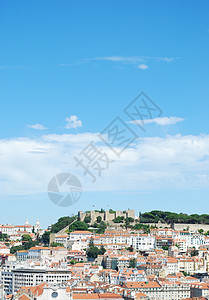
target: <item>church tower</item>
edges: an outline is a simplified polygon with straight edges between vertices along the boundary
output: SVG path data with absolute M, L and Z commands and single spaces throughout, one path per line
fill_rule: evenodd
M 37 219 L 34 229 L 35 233 L 37 233 L 41 228 L 40 224 L 39 219 Z

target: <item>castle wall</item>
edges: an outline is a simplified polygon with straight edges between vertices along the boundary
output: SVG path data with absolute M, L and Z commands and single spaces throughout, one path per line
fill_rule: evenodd
M 116 219 L 118 217 L 122 217 L 123 215 L 124 219 L 126 217 L 126 213 L 125 213 L 122 211 L 117 210 L 116 213 L 116 217 L 115 215 Z
M 99 215 L 102 219 L 103 222 L 105 219 L 105 214 L 100 212 L 92 211 L 90 212 L 91 222 L 92 223 L 97 222 L 97 217 L 99 217 Z
M 186 224 L 176 223 L 172 225 L 172 228 L 176 230 L 182 230 L 186 229 L 185 230 L 189 229 L 189 231 L 193 231 L 195 232 L 199 230 L 199 229 L 203 229 L 205 232 L 208 231 L 209 231 L 209 225 L 205 224 Z
M 135 219 L 135 210 L 119 211 L 119 210 L 114 213 L 110 213 L 109 211 L 105 211 L 104 213 L 95 211 L 90 211 L 89 213 L 85 213 L 81 211 L 78 212 L 78 216 L 81 221 L 84 221 L 85 217 L 89 215 L 90 215 L 91 219 L 91 224 L 97 222 L 97 218 L 99 215 L 102 219 L 102 221 L 108 222 L 112 222 L 113 220 L 114 219 L 119 216 L 124 217 L 124 218 L 131 217 Z
M 199 229 L 203 229 L 205 232 L 209 231 L 209 225 L 207 224 L 191 224 L 175 223 L 171 225 L 172 224 L 163 223 L 160 222 L 156 223 L 142 223 L 142 224 L 151 226 L 159 228 L 173 228 L 175 230 L 181 230 L 179 231 L 187 230 L 197 232 Z
M 108 222 L 109 220 L 109 222 L 113 220 L 114 219 L 115 219 L 116 214 L 114 213 L 110 213 L 109 211 L 105 211 L 105 221 Z
M 127 217 L 133 217 L 131 218 L 135 219 L 135 210 L 127 210 L 126 213 Z
M 151 227 L 152 226 L 158 228 L 169 228 L 172 226 L 170 224 L 158 222 L 159 223 L 140 223 L 144 225 L 149 225 Z
M 81 221 L 85 221 L 84 220 L 86 213 L 81 212 L 83 211 L 78 211 L 78 217 Z

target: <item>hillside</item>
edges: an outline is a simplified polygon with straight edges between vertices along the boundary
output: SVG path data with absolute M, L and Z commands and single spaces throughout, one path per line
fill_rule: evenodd
M 207 214 L 200 214 L 202 215 L 197 214 L 193 214 L 189 215 L 184 213 L 178 213 L 166 211 L 154 210 L 150 212 L 141 213 L 139 214 L 140 222 L 143 223 L 155 223 L 159 222 L 171 224 L 171 223 L 175 223 L 194 224 L 209 224 L 209 215 Z
M 133 218 L 116 217 L 113 221 L 114 225 L 126 228 L 131 228 L 137 230 L 142 229 L 147 230 L 147 226 L 146 226 L 141 223 L 156 223 L 160 222 L 170 224 L 176 223 L 191 224 L 209 224 L 209 214 L 203 214 L 201 215 L 197 214 L 193 214 L 189 215 L 184 213 L 178 213 L 166 211 L 154 210 L 152 211 L 143 213 L 139 213 L 139 219 L 134 220 Z M 83 221 L 79 220 L 78 216 L 74 216 L 72 217 L 63 217 L 59 219 L 56 223 L 52 225 L 51 233 L 56 233 L 69 225 L 74 221 L 74 223 L 70 226 L 69 231 L 78 230 L 89 230 L 98 233 L 103 233 L 109 224 L 106 222 L 101 220 L 101 218 L 97 218 L 97 222 L 91 224 L 91 220 L 89 216 L 86 216 Z

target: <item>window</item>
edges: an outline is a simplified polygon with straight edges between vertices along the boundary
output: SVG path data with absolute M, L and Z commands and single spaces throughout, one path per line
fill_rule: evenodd
M 57 292 L 53 292 L 51 296 L 53 297 L 51 298 L 57 298 L 58 297 L 58 293 Z

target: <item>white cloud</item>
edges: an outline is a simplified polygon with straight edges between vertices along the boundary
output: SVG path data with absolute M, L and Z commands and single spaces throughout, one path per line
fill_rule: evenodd
M 128 63 L 135 64 L 139 62 L 143 62 L 144 61 L 142 57 L 134 56 L 110 56 L 106 57 L 97 57 L 93 59 L 95 60 L 99 60 L 108 61 L 117 62 Z
M 169 63 L 174 61 L 178 57 L 161 57 L 143 56 L 108 56 L 104 57 L 96 57 L 92 60 L 99 60 L 108 61 L 117 62 L 126 63 L 137 64 L 141 62 L 144 62 L 152 60 L 157 61 L 161 61 Z
M 209 187 L 209 135 L 189 136 L 175 135 L 175 136 L 139 138 L 132 147 L 123 152 L 121 158 L 117 158 L 110 149 L 103 144 L 98 142 L 97 133 L 85 133 L 81 134 L 45 135 L 37 139 L 27 138 L 20 138 L 4 139 L 0 140 L 0 183 L 1 187 L 0 192 L 1 195 L 14 195 L 43 193 L 47 191 L 47 186 L 50 179 L 55 175 L 62 172 L 69 172 L 78 176 L 82 183 L 83 190 L 96 190 L 94 191 L 111 190 L 118 191 L 127 190 L 138 191 L 163 188 L 189 188 Z M 84 175 L 84 171 L 81 166 L 76 167 L 75 157 L 82 158 L 78 155 L 91 141 L 95 141 L 96 145 L 106 153 L 110 160 L 115 160 L 115 162 L 110 164 L 108 170 L 103 171 L 101 177 L 93 184 L 90 177 Z
M 168 63 L 172 62 L 177 59 L 179 58 L 177 57 L 158 57 L 144 56 L 145 61 L 146 60 L 149 60 L 160 61 Z
M 27 127 L 38 130 L 42 130 L 47 129 L 46 127 L 41 124 L 36 124 L 32 125 L 27 125 Z
M 166 125 L 173 125 L 179 122 L 185 121 L 183 120 L 185 119 L 178 117 L 161 117 L 157 118 L 149 119 L 144 119 L 143 122 L 144 126 L 146 124 L 156 123 L 155 124 L 163 126 Z M 136 120 L 134 121 L 129 121 L 126 123 L 134 124 L 136 125 L 140 123 L 141 125 L 142 121 L 143 120 Z
M 138 67 L 139 69 L 144 70 L 148 69 L 148 65 L 142 64 L 141 63 Z
M 118 65 L 133 65 L 138 68 L 143 70 L 148 68 L 147 64 L 145 63 L 154 61 L 157 62 L 163 62 L 170 63 L 178 59 L 178 57 L 172 57 L 144 56 L 126 56 L 114 55 L 112 56 L 106 56 L 90 58 L 86 58 L 82 59 L 79 61 L 68 63 L 63 63 L 58 65 L 58 66 L 63 67 L 74 65 L 90 63 L 97 61 L 97 62 L 102 61 L 107 62 L 111 62 Z
M 83 146 L 89 143 L 92 139 L 94 140 L 97 138 L 98 134 L 96 133 L 91 133 L 85 132 L 87 133 L 73 134 L 60 134 L 62 135 L 57 134 L 53 134 L 43 135 L 42 138 L 43 141 L 48 143 L 49 142 L 66 144 L 79 145 Z
M 82 121 L 78 119 L 79 118 L 75 115 L 73 115 L 68 118 L 66 118 L 66 121 L 67 123 L 65 127 L 67 129 L 75 128 L 74 129 L 81 127 L 82 127 Z

